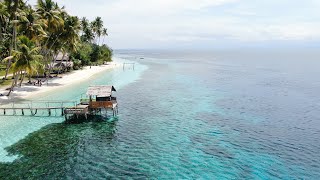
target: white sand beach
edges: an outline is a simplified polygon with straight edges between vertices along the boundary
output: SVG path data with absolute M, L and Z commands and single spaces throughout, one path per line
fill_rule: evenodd
M 95 66 L 88 67 L 88 66 L 83 68 L 82 70 L 76 70 L 71 72 L 67 74 L 59 75 L 59 77 L 56 77 L 49 79 L 48 83 L 44 82 L 42 86 L 32 85 L 25 83 L 20 87 L 15 87 L 13 92 L 11 93 L 10 97 L 4 96 L 0 96 L 0 101 L 2 100 L 15 99 L 29 99 L 42 93 L 46 93 L 50 91 L 54 91 L 60 88 L 71 85 L 74 83 L 77 83 L 88 79 L 94 75 L 107 70 L 109 69 L 121 67 L 121 64 L 113 62 L 107 65 Z M 0 90 L 0 94 L 6 95 L 9 91 L 4 89 L 6 88 L 1 88 Z

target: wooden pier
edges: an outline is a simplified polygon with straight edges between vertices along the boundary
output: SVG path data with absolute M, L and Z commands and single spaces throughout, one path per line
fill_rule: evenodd
M 45 116 L 65 116 L 66 121 L 67 120 L 75 118 L 83 117 L 87 119 L 89 115 L 103 115 L 107 116 L 107 112 L 111 110 L 114 117 L 118 114 L 118 105 L 116 97 L 112 97 L 112 92 L 117 90 L 112 86 L 104 86 L 90 86 L 86 94 L 89 97 L 85 99 L 80 99 L 80 102 L 74 101 L 39 101 L 17 102 L 12 102 L 4 106 L 0 106 L 0 116 L 37 116 L 35 115 Z M 42 112 L 42 115 L 38 112 Z
M 76 101 L 28 101 L 26 102 L 11 102 L 5 106 L 0 106 L 0 116 L 24 116 L 26 115 L 35 116 L 40 112 L 44 113 L 47 116 L 57 115 L 58 110 L 60 113 L 58 113 L 60 116 L 64 116 L 64 110 L 66 106 L 68 106 L 73 105 L 77 103 Z
M 64 111 L 66 119 L 67 120 L 69 118 L 68 115 L 75 116 L 77 118 L 79 118 L 79 116 L 84 116 L 87 120 L 89 113 L 89 105 L 84 105 L 78 104 L 78 105 L 71 107 L 66 108 Z
M 125 70 L 125 66 L 127 65 L 131 65 L 132 66 L 132 70 L 136 69 L 135 68 L 135 63 L 123 63 L 123 70 Z

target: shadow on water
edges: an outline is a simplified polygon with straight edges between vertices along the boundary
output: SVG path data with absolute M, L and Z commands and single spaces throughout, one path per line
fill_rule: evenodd
M 70 122 L 66 123 L 50 124 L 35 132 L 30 134 L 25 138 L 13 145 L 6 148 L 9 154 L 13 156 L 19 156 L 16 160 L 11 163 L 0 163 L 0 179 L 23 179 L 32 177 L 36 179 L 43 178 L 57 179 L 68 177 L 74 177 L 77 172 L 82 172 L 83 164 L 95 162 L 104 151 L 109 148 L 115 136 L 117 121 L 102 121 L 99 117 L 90 122 L 86 121 L 74 123 Z
M 77 124 L 93 122 L 107 122 L 111 123 L 117 121 L 118 119 L 118 117 L 117 116 L 109 117 L 111 116 L 99 115 L 89 115 L 87 119 L 83 117 L 78 117 L 80 118 L 74 117 L 72 117 L 68 119 L 65 123 L 68 124 Z

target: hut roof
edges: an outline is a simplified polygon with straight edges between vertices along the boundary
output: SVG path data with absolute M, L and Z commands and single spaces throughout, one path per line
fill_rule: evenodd
M 113 87 L 115 86 L 107 85 L 109 86 L 103 85 L 99 85 L 95 86 L 90 86 L 88 89 L 86 94 L 89 96 L 106 97 L 111 95 L 112 93 L 112 91 L 116 91 L 117 90 Z
M 67 53 L 66 52 L 64 57 L 62 52 L 60 52 L 57 54 L 56 61 L 68 61 L 69 59 L 69 54 Z

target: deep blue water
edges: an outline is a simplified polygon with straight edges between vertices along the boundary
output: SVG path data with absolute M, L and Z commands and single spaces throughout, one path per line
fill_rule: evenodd
M 37 129 L 28 129 L 31 133 L 4 148 L 16 158 L 11 162 L 0 163 L 0 178 L 37 178 L 56 179 L 75 178 L 102 179 L 106 178 L 141 179 L 320 179 L 320 117 L 320 70 L 319 53 L 311 51 L 222 51 L 202 52 L 180 51 L 150 51 L 117 51 L 117 57 L 138 62 L 135 70 L 107 72 L 104 76 L 97 76 L 94 84 L 112 83 L 119 86 L 117 95 L 120 106 L 118 119 L 111 121 L 71 124 L 63 123 L 63 119 L 58 117 L 54 118 L 20 119 L 14 127 L 21 128 L 24 120 L 36 121 Z M 86 86 L 93 82 L 66 89 L 66 96 L 58 92 L 48 95 L 43 99 L 55 99 L 59 97 L 73 99 L 85 91 Z

